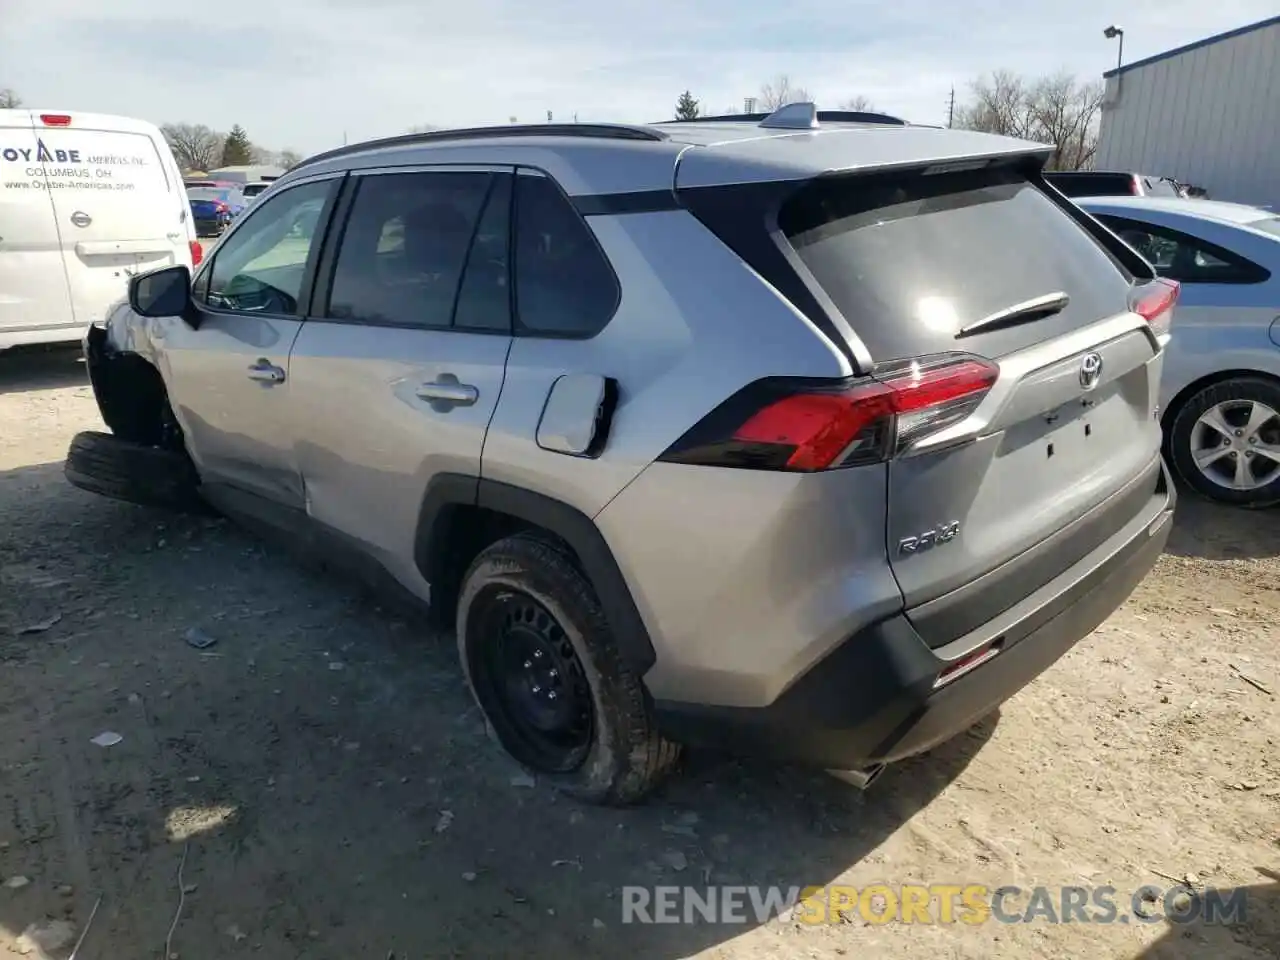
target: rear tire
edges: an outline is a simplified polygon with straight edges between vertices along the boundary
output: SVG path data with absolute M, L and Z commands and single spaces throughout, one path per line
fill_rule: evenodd
M 1280 384 L 1261 377 L 1240 377 L 1213 384 L 1190 397 L 1175 411 L 1166 436 L 1166 456 L 1183 482 L 1203 498 L 1246 508 L 1261 508 L 1280 503 L 1280 458 L 1280 431 Z
M 590 583 L 563 548 L 548 538 L 522 533 L 494 543 L 479 554 L 465 576 L 458 605 L 457 632 L 460 658 L 469 685 L 496 739 L 514 759 L 565 793 L 595 804 L 620 805 L 637 802 L 658 785 L 678 759 L 679 747 L 658 735 L 650 702 L 638 677 L 622 657 Z
M 128 441 L 114 435 L 91 431 L 78 433 L 72 440 L 64 466 L 64 473 L 71 484 L 81 489 L 111 498 L 141 505 L 188 512 L 208 512 L 197 492 L 199 481 L 194 465 L 184 451 L 167 449 Z

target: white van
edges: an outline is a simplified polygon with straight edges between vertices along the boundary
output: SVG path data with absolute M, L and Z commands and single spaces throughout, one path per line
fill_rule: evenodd
M 129 276 L 154 268 L 182 264 L 192 268 L 201 258 L 181 174 L 166 142 L 157 127 L 139 120 L 105 115 L 33 110 L 0 109 L 0 352 L 15 345 L 78 341 L 89 324 L 101 320 L 109 307 L 125 295 Z

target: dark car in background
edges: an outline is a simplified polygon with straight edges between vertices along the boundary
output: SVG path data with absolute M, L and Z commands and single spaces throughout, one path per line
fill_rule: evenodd
M 1127 196 L 1148 196 L 1183 197 L 1184 193 L 1180 184 L 1172 178 L 1128 172 L 1094 171 L 1048 171 L 1043 175 L 1047 181 L 1068 197 Z
M 245 209 L 249 201 L 237 187 L 223 185 L 214 187 L 188 187 L 187 193 L 196 232 L 198 236 L 219 236 L 234 219 Z

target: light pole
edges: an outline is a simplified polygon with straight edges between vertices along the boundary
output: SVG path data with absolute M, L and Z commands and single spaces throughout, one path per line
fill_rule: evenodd
M 1104 28 L 1104 36 L 1108 39 L 1118 39 L 1117 70 L 1122 66 L 1123 58 L 1124 29 L 1114 24 Z

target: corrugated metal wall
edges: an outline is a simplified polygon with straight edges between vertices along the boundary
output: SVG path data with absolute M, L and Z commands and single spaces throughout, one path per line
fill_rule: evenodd
M 1207 188 L 1212 198 L 1280 208 L 1280 21 L 1107 76 L 1096 169 L 1123 170 L 1166 176 Z

